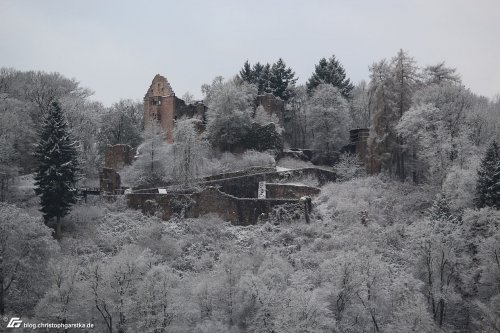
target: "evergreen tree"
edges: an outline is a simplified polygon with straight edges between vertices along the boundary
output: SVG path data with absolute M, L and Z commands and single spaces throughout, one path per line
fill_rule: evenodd
M 248 60 L 246 60 L 243 67 L 240 71 L 239 76 L 242 80 L 250 83 L 254 83 L 254 73 L 250 64 Z
M 456 222 L 456 218 L 453 215 L 449 206 L 449 202 L 445 196 L 441 194 L 437 196 L 429 210 L 429 216 L 432 221 L 443 221 Z
M 321 84 L 330 84 L 339 89 L 339 90 L 345 98 L 351 98 L 351 92 L 354 88 L 353 84 L 350 81 L 346 76 L 345 70 L 333 54 L 332 57 L 328 59 L 322 58 L 319 63 L 315 67 L 315 71 L 310 78 L 306 84 L 309 95 L 316 87 Z
M 493 141 L 488 148 L 479 168 L 478 173 L 478 179 L 476 189 L 476 204 L 478 208 L 487 207 L 494 207 L 500 210 L 500 150 L 496 141 Z
M 272 65 L 268 63 L 264 65 L 259 62 L 251 66 L 247 59 L 243 67 L 240 71 L 239 76 L 240 79 L 256 86 L 258 90 L 258 94 L 271 93 L 275 96 L 279 97 L 285 101 L 292 97 L 293 93 L 292 89 L 297 81 L 295 74 L 291 68 L 287 67 L 284 61 L 280 58 L 277 62 Z
M 53 102 L 46 117 L 40 132 L 40 140 L 35 151 L 35 155 L 38 159 L 39 165 L 35 178 L 35 193 L 40 196 L 41 206 L 41 211 L 47 224 L 51 218 L 56 218 L 55 237 L 59 239 L 61 236 L 61 218 L 69 212 L 70 206 L 76 202 L 76 183 L 78 179 L 77 174 L 78 169 L 77 160 L 77 144 L 72 138 L 69 132 L 67 124 L 63 116 L 63 112 L 58 102 Z
M 257 63 L 254 68 L 255 82 L 257 86 L 258 90 L 258 94 L 271 93 L 272 93 L 271 85 L 270 81 L 271 77 L 271 65 L 268 63 L 264 65 Z
M 291 68 L 287 67 L 284 61 L 280 58 L 276 63 L 272 65 L 271 70 L 270 80 L 271 92 L 276 96 L 280 98 L 285 101 L 292 97 L 293 92 L 291 89 L 295 84 L 297 80 L 295 74 Z

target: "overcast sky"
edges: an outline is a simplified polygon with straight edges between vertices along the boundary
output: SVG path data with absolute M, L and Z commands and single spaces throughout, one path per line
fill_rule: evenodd
M 188 91 L 201 99 L 200 85 L 210 82 L 217 75 L 228 77 L 236 74 L 247 59 L 251 62 L 273 62 L 281 57 L 294 69 L 301 84 L 307 80 L 319 59 L 335 54 L 344 66 L 348 75 L 355 83 L 368 78 L 368 66 L 377 60 L 393 57 L 401 47 L 423 66 L 446 60 L 447 65 L 457 68 L 466 86 L 476 93 L 491 97 L 500 93 L 500 0 L 343 0 L 294 1 L 290 0 L 258 0 L 164 1 L 46 0 L 42 1 L 0 0 L 0 66 L 26 70 L 56 71 L 80 81 L 82 85 L 95 91 L 94 98 L 108 105 L 122 98 L 142 99 L 155 74 L 159 73 L 167 77 L 178 97 Z

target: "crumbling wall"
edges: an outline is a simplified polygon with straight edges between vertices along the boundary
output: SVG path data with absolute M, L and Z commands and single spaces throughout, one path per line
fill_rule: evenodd
M 174 92 L 166 78 L 158 74 L 154 78 L 143 99 L 144 107 L 144 127 L 148 128 L 152 122 L 158 122 L 165 133 L 166 139 L 169 142 L 173 142 L 174 116 L 176 98 Z
M 105 159 L 104 168 L 110 168 L 114 169 L 118 171 L 122 169 L 125 165 L 129 165 L 133 162 L 136 151 L 131 146 L 124 144 L 119 144 L 115 145 L 107 145 L 105 153 Z
M 111 168 L 106 168 L 106 167 L 102 169 L 99 175 L 100 183 L 100 190 L 105 193 L 112 194 L 116 194 L 121 188 L 121 181 L 120 176 L 115 169 Z
M 206 114 L 207 108 L 204 104 L 200 102 L 196 102 L 192 104 L 186 104 L 185 101 L 176 97 L 175 100 L 174 119 L 176 120 L 184 117 L 187 118 L 193 118 L 198 119 L 204 122 L 206 121 Z
M 167 220 L 177 214 L 187 218 L 195 218 L 210 214 L 216 214 L 225 220 L 229 221 L 234 225 L 243 225 L 241 226 L 256 224 L 261 216 L 265 216 L 271 212 L 273 207 L 286 204 L 298 204 L 300 201 L 293 199 L 271 199 L 239 198 L 223 193 L 213 187 L 209 187 L 202 191 L 190 194 L 183 194 L 169 193 L 165 194 L 151 193 L 137 193 L 127 194 L 127 201 L 130 208 L 142 210 L 145 213 L 156 213 L 153 209 L 159 209 L 162 219 Z
M 144 125 L 146 129 L 153 122 L 158 122 L 165 133 L 166 141 L 172 144 L 175 125 L 175 121 L 183 117 L 200 119 L 203 124 L 206 120 L 206 107 L 203 103 L 199 102 L 187 105 L 182 99 L 177 98 L 170 84 L 165 77 L 157 74 L 154 78 L 143 99 L 144 107 Z
M 271 183 L 281 183 L 297 181 L 303 178 L 311 177 L 317 180 L 319 186 L 321 186 L 328 182 L 332 182 L 336 180 L 336 176 L 334 172 L 329 171 L 317 168 L 304 168 L 285 171 L 260 173 L 216 180 L 203 182 L 203 185 L 219 187 L 222 192 L 241 198 L 257 198 L 258 194 L 258 183 L 264 181 Z
M 265 184 L 266 192 L 266 198 L 278 198 L 295 199 L 299 199 L 305 196 L 315 196 L 320 194 L 320 190 L 319 188 L 303 185 L 285 184 L 267 183 Z
M 267 113 L 271 114 L 275 114 L 278 118 L 281 126 L 284 126 L 285 118 L 284 120 L 285 110 L 285 104 L 283 100 L 277 97 L 270 93 L 267 93 L 263 95 L 258 95 L 256 101 L 257 106 L 262 106 Z
M 369 128 L 359 128 L 350 130 L 350 143 L 342 149 L 342 152 L 348 152 L 352 154 L 356 154 L 359 156 L 360 160 L 367 164 L 368 160 L 368 144 L 367 144 L 369 136 Z

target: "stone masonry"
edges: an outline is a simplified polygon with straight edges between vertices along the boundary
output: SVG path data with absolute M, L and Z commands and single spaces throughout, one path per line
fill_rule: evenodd
M 275 114 L 278 118 L 280 125 L 284 126 L 285 121 L 284 117 L 285 111 L 285 105 L 284 101 L 270 93 L 267 93 L 262 95 L 258 95 L 256 101 L 257 106 L 262 106 L 268 114 Z
M 206 107 L 203 103 L 199 102 L 187 105 L 183 100 L 176 97 L 174 91 L 165 77 L 157 74 L 154 78 L 144 97 L 144 125 L 146 129 L 152 122 L 157 122 L 165 133 L 166 142 L 172 143 L 175 124 L 175 121 L 183 117 L 190 118 L 197 118 L 204 122 L 205 120 Z
M 173 185 L 162 187 L 135 189 L 127 197 L 129 207 L 151 214 L 160 212 L 163 219 L 167 220 L 175 215 L 186 217 L 198 217 L 208 214 L 215 214 L 235 225 L 248 225 L 257 223 L 259 218 L 267 216 L 278 206 L 286 205 L 298 207 L 307 220 L 310 209 L 310 199 L 304 201 L 305 197 L 315 196 L 320 193 L 319 188 L 297 184 L 302 180 L 315 180 L 319 186 L 335 180 L 336 176 L 333 172 L 316 168 L 306 168 L 286 171 L 265 171 L 260 173 L 241 175 L 237 173 L 230 173 L 222 178 L 216 177 L 210 180 L 201 180 L 196 184 L 203 189 L 198 191 L 183 191 Z M 266 198 L 258 197 L 259 184 L 265 183 Z M 309 202 L 309 207 L 304 203 Z
M 122 169 L 125 165 L 129 165 L 133 162 L 136 151 L 131 146 L 124 144 L 118 144 L 116 145 L 107 145 L 105 153 L 105 167 L 114 169 L 118 171 Z

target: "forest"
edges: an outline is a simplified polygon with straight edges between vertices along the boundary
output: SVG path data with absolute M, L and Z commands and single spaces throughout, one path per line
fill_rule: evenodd
M 108 107 L 92 99 L 93 92 L 61 74 L 0 68 L 0 316 L 9 319 L 16 316 L 29 323 L 49 322 L 64 324 L 53 332 L 83 331 L 63 326 L 70 323 L 93 323 L 93 332 L 221 332 L 500 332 L 500 99 L 477 95 L 462 83 L 459 71 L 443 62 L 423 67 L 402 49 L 396 55 L 372 63 L 368 82 L 353 83 L 335 55 L 324 58 L 311 67 L 312 74 L 303 85 L 282 58 L 271 64 L 245 62 L 232 78 L 217 77 L 201 87 L 207 119 L 176 119 L 173 143 L 167 142 L 158 124 L 144 125 L 143 102 L 124 98 Z M 281 206 L 254 225 L 236 226 L 214 214 L 189 219 L 179 213 L 168 220 L 128 208 L 126 195 L 77 197 L 77 189 L 97 187 L 107 145 L 126 144 L 139 150 L 133 163 L 120 172 L 123 184 L 130 188 L 163 182 L 175 183 L 180 189 L 198 188 L 197 178 L 256 167 L 291 169 L 315 167 L 335 172 L 337 179 L 320 187 L 321 193 L 313 198 L 309 220 L 296 219 L 296 212 Z M 350 129 L 369 128 L 366 158 L 345 152 Z M 256 105 L 256 97 L 270 93 L 284 102 L 282 119 Z M 282 156 L 282 152 L 294 148 L 313 151 L 311 161 Z M 187 104 L 195 102 L 188 91 L 182 98 Z

